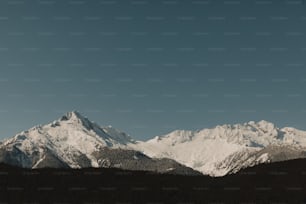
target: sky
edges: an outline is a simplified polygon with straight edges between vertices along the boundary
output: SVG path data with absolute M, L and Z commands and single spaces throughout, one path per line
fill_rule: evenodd
M 178 129 L 188 129 L 193 130 L 212 127 L 219 124 L 231 124 L 263 120 L 271 121 L 280 127 L 291 126 L 306 130 L 306 11 L 306 2 L 299 0 L 146 0 L 0 0 L 0 138 L 10 137 L 21 131 L 39 124 L 45 124 L 58 118 L 67 112 L 76 110 L 102 126 L 111 125 L 129 134 L 134 138 L 144 140 Z

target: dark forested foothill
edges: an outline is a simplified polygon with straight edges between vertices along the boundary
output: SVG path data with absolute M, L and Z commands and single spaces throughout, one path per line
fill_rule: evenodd
M 128 171 L 112 168 L 56 169 L 26 169 L 18 168 L 2 164 L 0 170 L 0 202 L 13 203 L 129 203 L 301 203 L 306 202 L 306 193 L 305 189 L 306 181 L 306 159 L 293 160 L 260 165 L 245 169 L 236 174 L 228 175 L 224 177 L 215 178 L 201 175 L 180 175 L 173 173 L 164 174 L 142 171 Z

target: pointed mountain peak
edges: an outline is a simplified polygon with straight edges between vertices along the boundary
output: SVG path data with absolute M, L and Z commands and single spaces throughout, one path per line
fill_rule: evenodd
M 64 115 L 69 119 L 74 119 L 76 118 L 81 119 L 85 117 L 83 116 L 77 111 L 70 111 L 72 112 L 68 112 Z
M 73 124 L 77 125 L 81 125 L 88 129 L 88 130 L 93 129 L 95 125 L 94 122 L 92 122 L 86 117 L 81 114 L 77 111 L 70 111 L 72 112 L 68 112 L 59 119 L 56 123 L 66 121 Z
M 70 111 L 72 112 L 68 112 L 60 118 L 60 122 L 61 121 L 76 120 L 74 121 L 82 120 L 80 121 L 88 120 L 85 116 L 81 115 L 78 111 Z
M 74 126 L 72 127 L 86 128 L 87 130 L 95 132 L 99 137 L 109 140 L 110 137 L 113 141 L 117 141 L 114 143 L 126 144 L 134 141 L 129 135 L 119 130 L 112 127 L 113 126 L 102 127 L 97 124 L 94 122 L 89 120 L 88 118 L 81 114 L 77 111 L 70 111 L 72 112 L 68 112 L 57 121 L 56 121 L 55 125 L 53 122 L 53 126 L 55 126 L 59 123 L 69 123 L 67 124 Z

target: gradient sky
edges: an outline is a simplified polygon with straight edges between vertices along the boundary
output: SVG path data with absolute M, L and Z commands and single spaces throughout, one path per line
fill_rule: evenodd
M 263 119 L 273 122 L 280 127 L 289 126 L 306 129 L 306 3 L 301 0 L 240 0 L 110 0 L 0 0 L 0 126 L 1 138 L 10 137 L 37 124 L 43 124 L 55 120 L 68 111 L 77 110 L 101 125 L 111 125 L 126 132 L 137 139 L 147 139 L 157 135 L 165 134 L 175 129 L 199 129 L 226 123 L 241 123 L 252 120 L 257 121 Z

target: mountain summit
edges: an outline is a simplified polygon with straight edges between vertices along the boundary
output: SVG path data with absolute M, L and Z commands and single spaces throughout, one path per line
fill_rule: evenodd
M 272 123 L 263 120 L 258 122 L 251 121 L 243 124 L 226 125 L 219 125 L 213 128 L 193 131 L 187 130 L 176 130 L 168 134 L 156 137 L 147 141 L 136 141 L 127 134 L 110 126 L 102 127 L 88 119 L 78 112 L 74 111 L 67 113 L 58 119 L 48 124 L 36 126 L 20 133 L 11 138 L 5 140 L 0 143 L 0 161 L 10 164 L 28 168 L 41 168 L 45 167 L 66 168 L 101 167 L 113 167 L 134 170 L 145 170 L 163 172 L 173 171 L 193 174 L 198 171 L 213 176 L 221 176 L 239 171 L 240 169 L 262 163 L 287 160 L 306 157 L 306 132 L 288 127 L 280 129 Z

